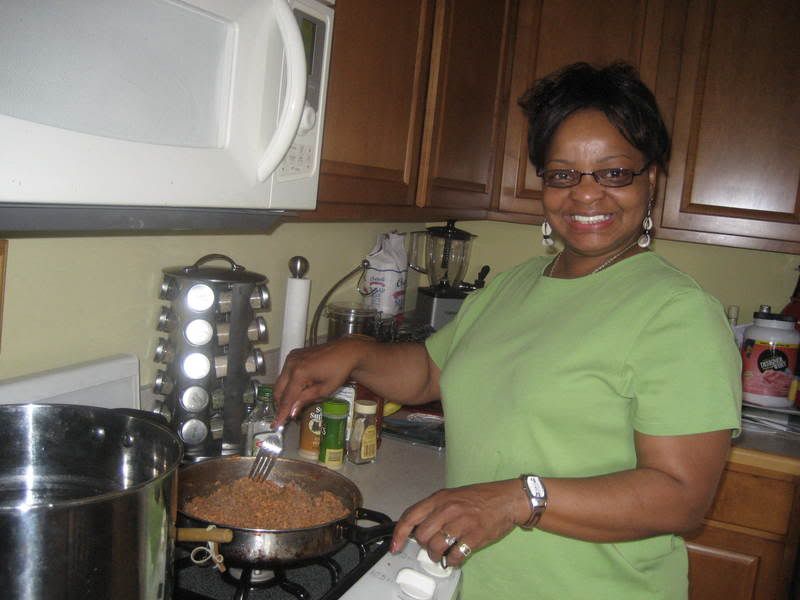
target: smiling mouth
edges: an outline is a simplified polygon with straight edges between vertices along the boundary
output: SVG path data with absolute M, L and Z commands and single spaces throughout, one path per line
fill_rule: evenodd
M 606 222 L 612 219 L 612 214 L 584 215 L 572 214 L 574 215 L 570 215 L 570 219 L 574 222 L 580 224 L 596 224 Z

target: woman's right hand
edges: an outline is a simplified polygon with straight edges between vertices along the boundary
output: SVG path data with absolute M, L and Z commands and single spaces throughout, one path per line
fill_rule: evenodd
M 351 373 L 358 364 L 363 353 L 369 351 L 369 347 L 373 342 L 357 338 L 343 338 L 333 342 L 311 347 L 293 350 L 287 356 L 282 370 L 274 386 L 274 396 L 277 403 L 276 426 L 282 425 L 290 418 L 296 418 L 304 406 L 330 396 L 349 379 Z

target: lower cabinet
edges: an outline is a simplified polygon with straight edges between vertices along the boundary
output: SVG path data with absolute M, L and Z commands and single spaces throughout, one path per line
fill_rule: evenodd
M 798 492 L 800 480 L 800 460 L 748 450 L 734 449 L 721 481 L 714 503 L 702 527 L 686 538 L 689 555 L 690 600 L 776 600 L 792 598 L 798 545 L 800 500 Z

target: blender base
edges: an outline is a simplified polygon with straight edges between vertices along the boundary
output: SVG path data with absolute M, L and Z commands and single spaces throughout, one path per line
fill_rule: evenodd
M 440 288 L 429 287 L 419 288 L 415 311 L 415 319 L 431 326 L 434 330 L 438 330 L 454 318 L 466 297 L 466 293 L 450 288 L 444 291 Z

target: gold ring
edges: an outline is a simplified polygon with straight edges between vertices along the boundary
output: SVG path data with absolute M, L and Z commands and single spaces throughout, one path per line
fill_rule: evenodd
M 458 550 L 461 552 L 465 559 L 469 557 L 472 552 L 472 550 L 468 544 L 462 542 L 462 543 L 457 546 Z
M 445 542 L 446 543 L 448 548 L 452 547 L 452 546 L 458 542 L 458 539 L 454 536 L 450 534 L 443 530 L 440 532 L 443 534 Z

